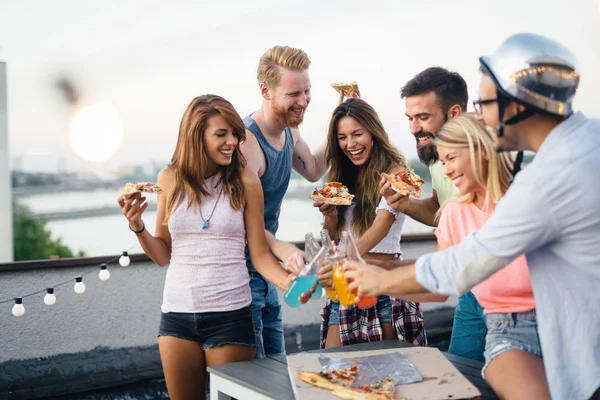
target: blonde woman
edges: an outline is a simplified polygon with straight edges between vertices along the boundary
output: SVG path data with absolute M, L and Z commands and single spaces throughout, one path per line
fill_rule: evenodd
M 534 298 L 526 259 L 523 254 L 508 266 L 474 288 L 473 293 L 483 308 L 487 323 L 487 330 L 485 349 L 485 365 L 481 374 L 501 398 L 515 398 L 515 394 L 527 398 L 543 399 L 549 397 L 548 385 L 546 380 L 537 328 Z M 459 196 L 447 202 L 441 210 L 438 226 L 435 232 L 438 240 L 438 248 L 442 250 L 459 243 L 469 234 L 481 228 L 490 217 L 497 203 L 509 187 L 513 162 L 510 153 L 499 153 L 494 150 L 493 140 L 483 125 L 471 114 L 464 114 L 444 124 L 434 141 L 447 176 L 452 179 L 459 191 Z

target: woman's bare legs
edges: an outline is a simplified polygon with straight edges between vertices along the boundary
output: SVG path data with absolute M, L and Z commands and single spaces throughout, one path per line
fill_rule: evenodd
M 167 387 L 170 399 L 177 400 L 199 399 L 204 400 L 206 396 L 206 365 L 204 352 L 200 343 L 171 336 L 159 336 L 158 341 L 160 354 Z
M 392 324 L 390 323 L 383 323 L 382 326 L 383 340 L 388 340 L 397 339 L 397 336 L 394 328 Z
M 212 366 L 239 361 L 248 361 L 254 358 L 256 349 L 254 346 L 236 345 L 228 345 L 230 344 L 208 349 L 205 350 L 206 366 Z
M 341 345 L 340 332 L 339 325 L 332 325 L 328 326 L 325 348 L 329 348 L 342 346 Z
M 509 350 L 499 355 L 491 361 L 485 372 L 485 378 L 488 383 L 500 398 L 509 400 L 532 399 L 551 399 L 542 358 L 537 357 L 527 352 L 518 350 Z

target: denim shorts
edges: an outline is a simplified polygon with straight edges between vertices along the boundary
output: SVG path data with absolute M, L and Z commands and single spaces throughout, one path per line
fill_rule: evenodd
M 381 295 L 383 296 L 378 296 L 378 300 L 376 305 L 377 313 L 379 317 L 381 324 L 386 323 L 392 323 L 392 309 L 390 297 L 386 295 Z M 339 319 L 339 310 L 340 304 L 337 302 L 332 302 L 328 325 L 331 326 L 340 324 Z
M 448 351 L 451 354 L 477 361 L 484 362 L 485 358 L 484 355 L 487 331 L 486 324 L 486 317 L 483 309 L 472 292 L 468 292 L 459 297 L 458 303 L 455 310 L 452 328 L 451 339 Z
M 537 328 L 537 322 L 535 310 L 532 311 L 519 313 L 511 313 L 487 314 L 487 331 L 485 351 L 485 365 L 482 371 L 482 377 L 485 377 L 485 370 L 493 359 L 504 352 L 511 350 L 519 350 L 524 351 L 541 358 L 542 354 Z
M 254 330 L 251 311 L 249 306 L 238 310 L 222 312 L 190 313 L 180 313 L 174 312 L 162 313 L 159 328 L 158 336 L 170 336 L 193 341 L 200 342 L 204 350 L 228 344 L 252 346 L 256 346 L 256 338 Z

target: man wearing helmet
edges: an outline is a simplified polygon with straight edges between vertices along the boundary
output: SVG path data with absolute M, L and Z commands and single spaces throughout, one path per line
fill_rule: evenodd
M 534 34 L 516 34 L 504 41 L 492 56 L 480 58 L 482 73 L 479 100 L 475 102 L 476 109 L 485 123 L 496 130 L 498 151 L 532 151 L 538 153 L 532 163 L 518 175 L 486 224 L 459 244 L 444 251 L 427 254 L 403 268 L 384 270 L 376 267 L 362 268 L 352 262 L 346 265 L 346 277 L 355 281 L 349 284 L 351 290 L 357 289 L 360 296 L 386 294 L 400 297 L 404 294 L 429 291 L 449 295 L 465 293 L 522 254 L 526 255 L 535 297 L 538 329 L 550 391 L 554 399 L 582 399 L 597 398 L 600 394 L 600 313 L 590 307 L 600 304 L 600 185 L 589 184 L 589 172 L 600 171 L 600 121 L 589 119 L 581 113 L 572 111 L 572 102 L 579 80 L 575 58 L 569 50 L 555 41 Z M 507 374 L 515 372 L 511 365 L 504 368 Z

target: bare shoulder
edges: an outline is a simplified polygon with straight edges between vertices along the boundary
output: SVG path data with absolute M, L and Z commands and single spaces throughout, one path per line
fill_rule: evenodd
M 245 131 L 246 135 L 245 141 L 241 143 L 241 148 L 244 153 L 248 150 L 252 150 L 256 149 L 260 146 L 256 137 L 250 130 L 246 129 Z
M 244 187 L 260 187 L 261 183 L 259 177 L 254 172 L 247 168 L 242 168 L 241 173 L 241 177 Z
M 294 144 L 296 144 L 302 137 L 299 129 L 297 128 L 289 128 L 291 129 L 294 141 Z
M 157 181 L 158 185 L 166 189 L 167 187 L 172 186 L 175 184 L 175 169 L 172 167 L 167 166 L 159 172 L 157 179 Z

